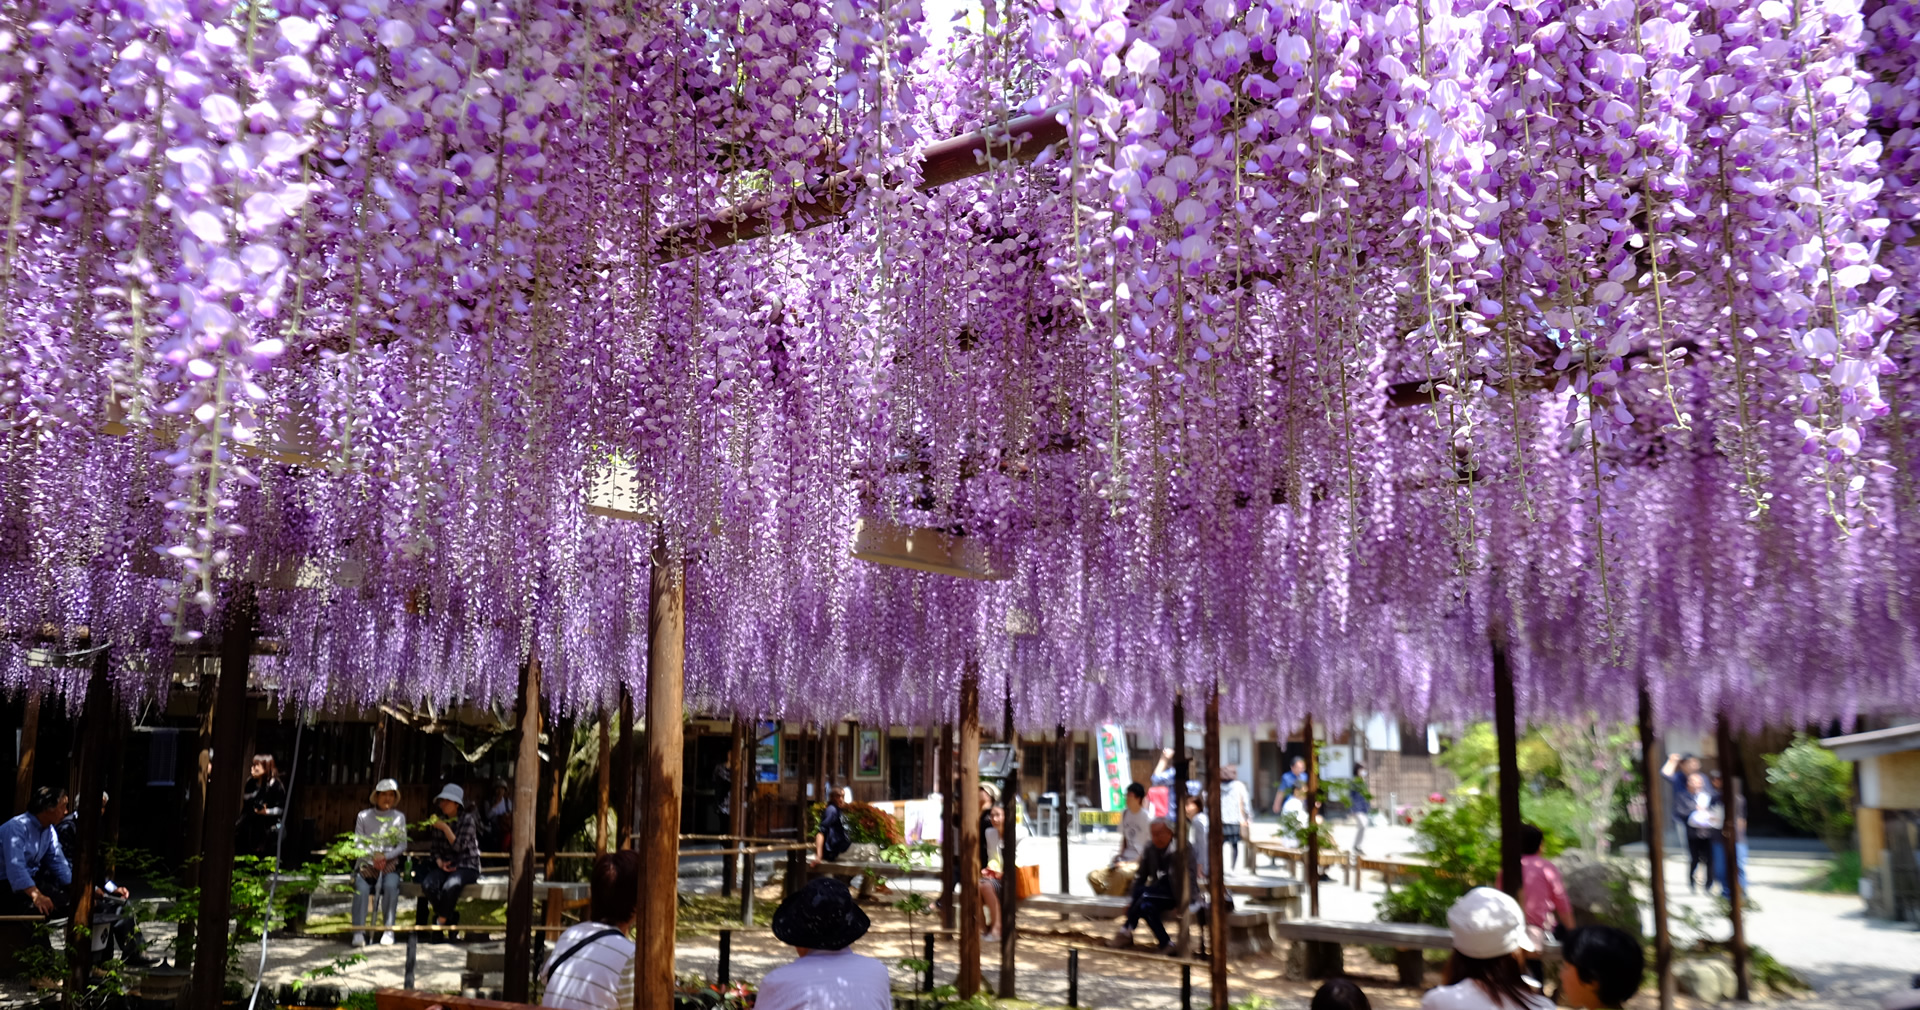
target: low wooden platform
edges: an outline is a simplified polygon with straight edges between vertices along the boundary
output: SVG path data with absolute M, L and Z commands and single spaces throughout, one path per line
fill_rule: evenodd
M 1297 899 L 1294 907 L 1244 902 L 1227 913 L 1228 928 L 1227 949 L 1230 956 L 1249 956 L 1272 950 L 1274 943 L 1271 927 L 1274 922 L 1290 918 L 1297 910 Z M 1043 893 L 1019 901 L 1017 914 L 1056 914 L 1064 918 L 1081 918 L 1095 920 L 1114 920 L 1124 918 L 1129 901 L 1126 897 L 1047 894 Z
M 1427 868 L 1430 864 L 1420 859 L 1389 857 L 1368 857 L 1356 855 L 1352 860 L 1353 868 L 1352 886 L 1357 890 L 1361 889 L 1365 873 L 1379 872 L 1386 892 L 1390 894 L 1397 879 L 1409 876 L 1418 869 Z

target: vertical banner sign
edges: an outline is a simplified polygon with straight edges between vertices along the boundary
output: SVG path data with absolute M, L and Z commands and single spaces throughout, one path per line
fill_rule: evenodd
M 1131 782 L 1130 754 L 1124 729 L 1118 724 L 1103 724 L 1097 730 L 1100 780 L 1100 793 L 1104 800 L 1103 809 L 1114 812 L 1125 808 L 1125 789 Z

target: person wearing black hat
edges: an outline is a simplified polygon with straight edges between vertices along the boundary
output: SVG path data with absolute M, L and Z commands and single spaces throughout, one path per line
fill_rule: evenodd
M 771 930 L 779 940 L 798 949 L 798 958 L 767 973 L 758 990 L 755 1010 L 892 1010 L 891 987 L 885 963 L 847 949 L 871 927 L 869 917 L 858 907 L 845 881 L 829 877 L 814 879 L 783 901 L 772 917 Z

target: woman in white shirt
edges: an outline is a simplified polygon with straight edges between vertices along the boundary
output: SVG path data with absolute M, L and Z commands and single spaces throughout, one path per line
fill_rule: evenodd
M 590 882 L 589 920 L 575 925 L 560 934 L 540 974 L 545 984 L 542 1006 L 564 1010 L 623 1010 L 633 1005 L 632 984 L 635 944 L 628 934 L 633 927 L 637 911 L 639 860 L 636 851 L 629 849 L 599 856 L 594 862 Z
M 1524 956 L 1537 950 L 1528 934 L 1524 912 L 1512 896 L 1493 888 L 1475 887 L 1449 909 L 1448 920 L 1454 951 L 1445 973 L 1446 985 L 1428 991 L 1421 999 L 1422 1010 L 1552 1010 L 1553 1005 L 1524 974 Z
M 395 808 L 398 800 L 398 783 L 390 778 L 376 782 L 370 797 L 373 806 L 360 811 L 356 818 L 354 833 L 361 852 L 352 882 L 355 890 L 352 906 L 352 921 L 355 928 L 350 943 L 352 947 L 365 946 L 367 936 L 359 929 L 367 924 L 370 898 L 376 902 L 375 917 L 384 913 L 385 931 L 380 938 L 380 944 L 392 945 L 400 882 L 400 859 L 408 845 L 406 816 Z

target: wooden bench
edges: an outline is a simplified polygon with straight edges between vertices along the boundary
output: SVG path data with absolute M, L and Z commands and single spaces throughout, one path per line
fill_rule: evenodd
M 1298 918 L 1301 914 L 1302 896 L 1306 889 L 1305 884 L 1294 878 L 1260 874 L 1227 874 L 1224 879 L 1225 888 L 1231 893 L 1243 897 L 1255 899 L 1264 905 L 1284 909 L 1286 918 Z
M 1381 876 L 1386 892 L 1390 894 L 1397 878 L 1411 876 L 1414 871 L 1431 866 L 1425 860 L 1390 857 L 1373 857 L 1355 856 L 1353 860 L 1353 875 L 1352 884 L 1355 890 L 1362 889 L 1364 873 L 1377 871 Z
M 851 879 L 858 878 L 857 897 L 864 898 L 868 896 L 873 879 L 939 879 L 942 870 L 938 865 L 905 870 L 885 861 L 843 861 L 823 862 L 807 869 L 808 880 L 818 876 L 831 876 Z
M 1246 902 L 1229 911 L 1227 917 L 1228 930 L 1227 947 L 1230 956 L 1250 956 L 1272 949 L 1274 939 L 1270 928 L 1274 921 L 1290 917 L 1287 907 Z M 1063 918 L 1082 918 L 1096 920 L 1120 919 L 1125 916 L 1130 899 L 1123 896 L 1062 895 L 1044 893 L 1019 900 L 1017 916 L 1032 913 L 1057 914 Z
M 1302 878 L 1307 853 L 1304 849 L 1273 840 L 1261 840 L 1247 843 L 1255 854 L 1268 856 L 1274 865 L 1287 864 L 1289 875 Z M 1319 863 L 1322 870 L 1338 866 L 1342 870 L 1343 882 L 1352 883 L 1351 861 L 1348 853 L 1323 850 L 1319 854 Z

